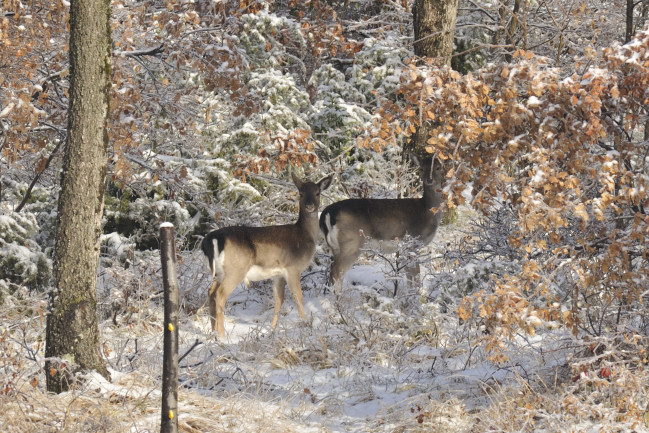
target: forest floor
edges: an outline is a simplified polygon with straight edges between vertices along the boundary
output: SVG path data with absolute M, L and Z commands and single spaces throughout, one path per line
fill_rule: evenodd
M 588 403 L 582 394 L 602 391 L 596 385 L 577 386 L 569 365 L 579 349 L 570 334 L 550 328 L 533 336 L 520 335 L 507 344 L 508 362 L 492 362 L 479 343 L 480 334 L 468 332 L 452 311 L 445 310 L 437 303 L 430 276 L 441 269 L 452 270 L 452 263 L 444 263 L 443 246 L 463 234 L 461 221 L 441 228 L 435 240 L 430 268 L 421 274 L 421 284 L 399 285 L 396 293 L 390 270 L 390 258 L 366 257 L 348 274 L 341 294 L 325 293 L 324 278 L 329 256 L 321 249 L 311 270 L 303 275 L 304 303 L 308 320 L 300 320 L 289 294 L 276 330 L 270 330 L 273 300 L 269 281 L 238 288 L 226 304 L 226 340 L 218 341 L 212 336 L 204 300 L 209 281 L 200 251 L 183 253 L 179 267 L 179 282 L 183 291 L 180 327 L 180 382 L 178 420 L 180 432 L 366 432 L 601 431 L 646 431 L 642 422 L 617 422 L 613 403 L 591 407 L 600 414 L 584 416 Z M 159 432 L 163 333 L 158 259 L 153 252 L 148 260 L 126 270 L 106 268 L 102 271 L 99 302 L 103 316 L 100 326 L 102 348 L 111 372 L 110 382 L 93 373 L 82 378 L 71 391 L 55 396 L 44 391 L 45 296 L 28 296 L 0 308 L 0 422 L 2 432 Z

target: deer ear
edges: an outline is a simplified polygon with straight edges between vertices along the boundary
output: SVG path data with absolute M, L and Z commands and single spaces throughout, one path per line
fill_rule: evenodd
M 321 191 L 327 189 L 331 184 L 334 177 L 334 174 L 332 174 L 322 179 L 318 182 L 318 186 L 319 186 Z
M 419 159 L 413 152 L 408 152 L 408 156 L 415 166 L 421 166 Z
M 293 170 L 291 170 L 291 174 L 293 182 L 299 190 L 301 188 L 303 184 L 302 180 L 297 176 Z

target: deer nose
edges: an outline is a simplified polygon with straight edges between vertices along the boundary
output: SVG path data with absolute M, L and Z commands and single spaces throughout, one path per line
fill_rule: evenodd
M 313 204 L 306 204 L 305 206 L 305 210 L 310 213 L 316 211 L 317 209 L 317 207 Z

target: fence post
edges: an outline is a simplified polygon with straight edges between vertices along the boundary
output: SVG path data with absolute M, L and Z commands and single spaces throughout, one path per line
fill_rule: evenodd
M 166 222 L 160 225 L 160 239 L 161 245 L 160 249 L 164 290 L 164 328 L 163 351 L 163 373 L 161 415 L 161 433 L 178 433 L 178 428 L 178 397 L 177 393 L 178 377 L 178 309 L 179 297 L 176 270 L 176 259 L 174 239 L 174 225 Z

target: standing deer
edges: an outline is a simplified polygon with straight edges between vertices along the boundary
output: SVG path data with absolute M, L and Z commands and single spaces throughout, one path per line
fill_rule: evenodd
M 334 203 L 326 207 L 321 214 L 319 224 L 333 257 L 329 278 L 329 284 L 334 286 L 336 291 L 341 289 L 344 276 L 358 257 L 367 239 L 378 241 L 394 241 L 408 235 L 426 244 L 432 240 L 437 230 L 442 214 L 440 208 L 442 201 L 442 166 L 438 160 L 429 157 L 420 162 L 424 192 L 422 198 L 386 199 L 371 199 L 367 198 L 349 199 Z
M 299 217 L 295 224 L 259 227 L 239 226 L 226 227 L 210 232 L 202 241 L 201 248 L 208 260 L 213 281 L 208 293 L 209 309 L 212 329 L 216 331 L 219 337 L 225 337 L 224 320 L 224 308 L 227 299 L 240 282 L 258 281 L 273 278 L 274 314 L 271 326 L 275 328 L 284 298 L 285 284 L 287 283 L 297 305 L 299 316 L 304 319 L 305 315 L 302 303 L 302 292 L 300 282 L 300 274 L 310 263 L 314 254 L 318 235 L 318 212 L 321 191 L 330 186 L 333 175 L 324 178 L 317 183 L 303 181 L 292 172 L 292 179 L 299 191 Z

